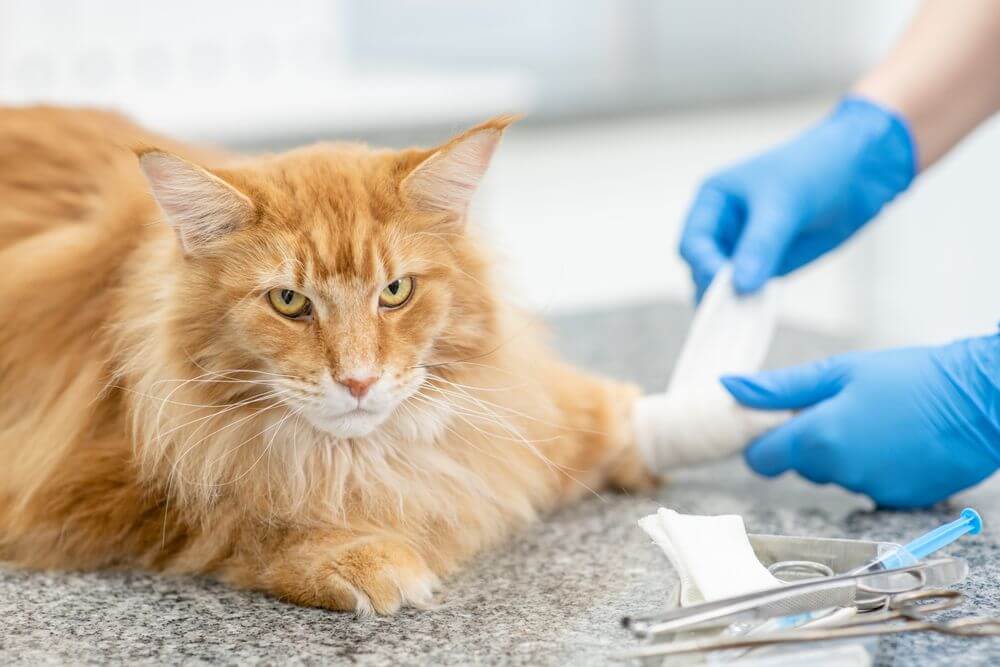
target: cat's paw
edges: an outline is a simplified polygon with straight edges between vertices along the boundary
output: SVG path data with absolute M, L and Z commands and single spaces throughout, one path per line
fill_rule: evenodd
M 385 615 L 395 613 L 402 605 L 428 609 L 432 604 L 434 592 L 440 581 L 421 555 L 405 543 L 397 541 L 372 539 L 355 543 L 344 547 L 332 554 L 329 570 L 330 584 L 339 589 L 344 587 L 352 593 L 353 603 L 351 610 L 361 615 L 376 613 Z M 336 597 L 343 600 L 343 594 Z
M 379 536 L 363 536 L 332 532 L 309 535 L 287 547 L 268 561 L 268 565 L 248 580 L 243 576 L 246 571 L 235 567 L 226 578 L 234 582 L 265 590 L 289 602 L 341 611 L 352 611 L 360 615 L 392 614 L 402 606 L 432 607 L 433 593 L 439 582 L 438 577 L 419 553 L 403 540 Z
M 616 490 L 628 492 L 644 492 L 652 490 L 664 482 L 664 478 L 651 472 L 636 447 L 630 446 L 624 450 L 609 468 L 607 476 L 608 486 Z

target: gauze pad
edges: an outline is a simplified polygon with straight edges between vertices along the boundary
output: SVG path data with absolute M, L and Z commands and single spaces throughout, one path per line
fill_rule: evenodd
M 749 542 L 742 517 L 735 515 L 707 516 L 684 515 L 662 507 L 658 512 L 640 519 L 639 525 L 665 553 L 677 573 L 680 583 L 680 606 L 686 606 L 781 586 L 780 582 L 759 562 Z
M 731 268 L 727 265 L 718 272 L 699 306 L 665 393 L 644 396 L 637 400 L 633 413 L 633 424 L 638 448 L 652 470 L 663 473 L 673 467 L 722 459 L 740 451 L 754 438 L 787 420 L 793 414 L 788 411 L 756 411 L 740 406 L 718 381 L 721 375 L 751 373 L 760 369 L 772 340 L 776 323 L 777 309 L 774 286 L 769 284 L 753 295 L 737 296 L 731 284 Z

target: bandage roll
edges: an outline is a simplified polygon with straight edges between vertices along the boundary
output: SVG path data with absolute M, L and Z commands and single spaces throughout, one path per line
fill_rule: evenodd
M 755 438 L 782 423 L 793 415 L 788 411 L 757 411 L 740 406 L 718 381 L 723 374 L 750 373 L 759 370 L 766 356 L 775 330 L 777 311 L 775 287 L 770 284 L 756 294 L 738 297 L 732 287 L 730 266 L 719 271 L 703 298 L 677 361 L 666 392 L 640 397 L 634 406 L 633 421 L 637 446 L 652 470 L 662 472 L 674 467 L 696 464 L 725 458 L 740 451 Z

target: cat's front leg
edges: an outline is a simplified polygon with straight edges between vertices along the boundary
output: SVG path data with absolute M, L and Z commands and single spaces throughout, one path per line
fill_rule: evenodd
M 386 535 L 360 535 L 337 531 L 321 532 L 298 535 L 269 555 L 259 554 L 260 562 L 253 572 L 234 572 L 237 583 L 264 590 L 280 598 L 294 603 L 362 614 L 392 614 L 402 606 L 427 607 L 431 604 L 433 592 L 439 583 L 439 578 L 420 554 L 402 538 Z
M 560 419 L 565 426 L 564 437 L 554 440 L 551 445 L 540 445 L 547 457 L 569 473 L 561 477 L 565 499 L 573 499 L 589 488 L 605 486 L 625 491 L 647 491 L 656 487 L 663 479 L 652 471 L 637 448 L 631 415 L 640 392 L 637 387 L 595 377 L 563 364 L 553 364 L 547 368 L 546 379 L 551 396 L 560 411 Z

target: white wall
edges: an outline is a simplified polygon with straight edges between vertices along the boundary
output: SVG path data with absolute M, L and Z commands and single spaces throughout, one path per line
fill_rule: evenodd
M 1000 320 L 1000 204 L 997 197 L 1000 186 L 1000 118 L 994 118 L 959 146 L 953 153 L 918 179 L 910 191 L 874 226 L 864 243 L 870 252 L 870 279 L 854 287 L 865 296 L 866 310 L 863 324 L 872 340 L 885 344 L 928 343 L 995 331 Z
M 348 49 L 343 2 L 320 0 L 212 0 L 171 0 L 167 2 L 137 2 L 133 0 L 0 0 L 0 104 L 48 103 L 108 106 L 130 114 L 146 125 L 183 138 L 226 143 L 261 142 L 271 139 L 456 122 L 510 108 L 533 108 L 532 81 L 511 68 L 454 72 L 422 66 L 416 61 L 403 68 L 362 71 L 354 65 Z
M 153 3 L 130 0 L 0 0 L 0 103 L 47 102 L 114 106 L 147 124 L 181 137 L 240 143 L 454 123 L 506 110 L 551 117 L 795 95 L 838 87 L 851 79 L 896 29 L 914 0 L 884 0 L 874 6 L 866 0 L 757 0 L 753 3 L 724 0 L 516 0 L 471 3 L 466 0 L 284 0 L 175 0 Z

